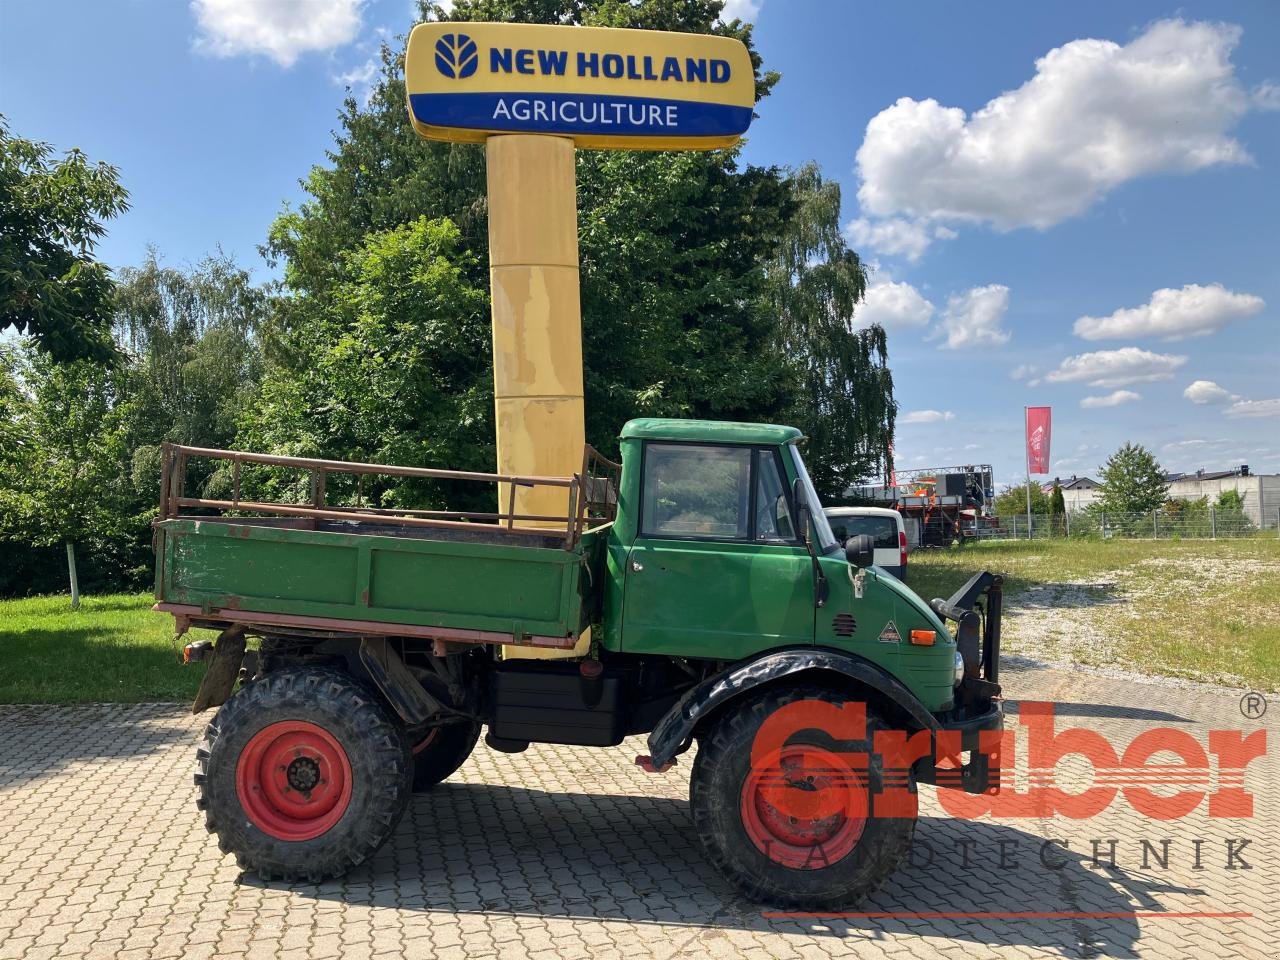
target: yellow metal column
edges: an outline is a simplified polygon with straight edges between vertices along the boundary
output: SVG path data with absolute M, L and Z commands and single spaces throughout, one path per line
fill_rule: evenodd
M 498 473 L 568 476 L 580 470 L 585 441 L 574 145 L 570 139 L 538 135 L 494 135 L 486 141 L 497 458 Z M 516 496 L 517 512 L 564 516 L 568 509 L 567 492 L 553 488 L 519 489 Z M 508 507 L 503 490 L 499 509 Z
M 576 196 L 575 148 L 571 139 L 541 135 L 495 135 L 486 140 L 497 466 L 498 473 L 569 476 L 580 470 L 585 442 Z M 567 491 L 560 487 L 517 488 L 515 502 L 517 513 L 565 517 L 569 507 Z M 567 655 L 558 651 L 537 651 L 507 646 L 504 656 Z M 510 503 L 508 489 L 499 488 L 499 511 L 506 511 Z M 585 633 L 579 648 L 589 642 Z

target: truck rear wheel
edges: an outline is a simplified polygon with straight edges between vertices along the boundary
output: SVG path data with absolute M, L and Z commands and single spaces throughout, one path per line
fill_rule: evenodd
M 413 747 L 414 768 L 413 787 L 414 793 L 427 791 L 456 772 L 471 754 L 479 738 L 482 725 L 478 723 L 452 723 L 435 727 L 423 735 Z
M 410 798 L 412 756 L 403 729 L 365 686 L 339 670 L 309 666 L 272 672 L 233 695 L 214 717 L 197 752 L 198 807 L 206 811 L 206 827 L 218 836 L 221 850 L 235 854 L 239 865 L 265 880 L 316 881 L 339 876 L 371 855 L 394 832 Z
M 749 898 L 782 906 L 831 909 L 852 905 L 874 891 L 909 851 L 916 818 L 874 815 L 873 798 L 884 785 L 883 762 L 871 749 L 872 737 L 884 724 L 868 708 L 865 734 L 855 739 L 824 731 L 821 722 L 850 699 L 817 687 L 766 693 L 729 710 L 700 741 L 690 785 L 692 816 L 708 859 Z M 797 701 L 817 702 L 813 727 L 798 728 L 790 718 L 780 729 L 797 731 L 778 739 L 776 752 L 756 749 L 757 736 L 771 715 Z

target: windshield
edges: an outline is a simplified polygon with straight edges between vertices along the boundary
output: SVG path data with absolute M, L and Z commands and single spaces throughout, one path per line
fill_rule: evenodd
M 838 544 L 829 524 L 796 444 L 790 444 L 797 472 L 816 532 L 818 552 L 824 554 L 838 548 Z

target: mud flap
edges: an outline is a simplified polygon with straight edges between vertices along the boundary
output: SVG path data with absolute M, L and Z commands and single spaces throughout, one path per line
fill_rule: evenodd
M 212 657 L 209 663 L 192 707 L 192 713 L 197 714 L 211 707 L 221 706 L 230 696 L 237 678 L 246 649 L 245 625 L 231 625 L 221 632 L 216 641 Z

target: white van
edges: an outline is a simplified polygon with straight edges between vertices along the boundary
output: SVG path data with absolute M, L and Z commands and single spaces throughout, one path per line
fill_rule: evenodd
M 842 543 L 850 537 L 864 534 L 872 537 L 874 544 L 874 564 L 900 579 L 905 580 L 908 552 L 906 531 L 903 517 L 898 511 L 886 508 L 870 507 L 830 507 L 823 510 L 837 539 Z

